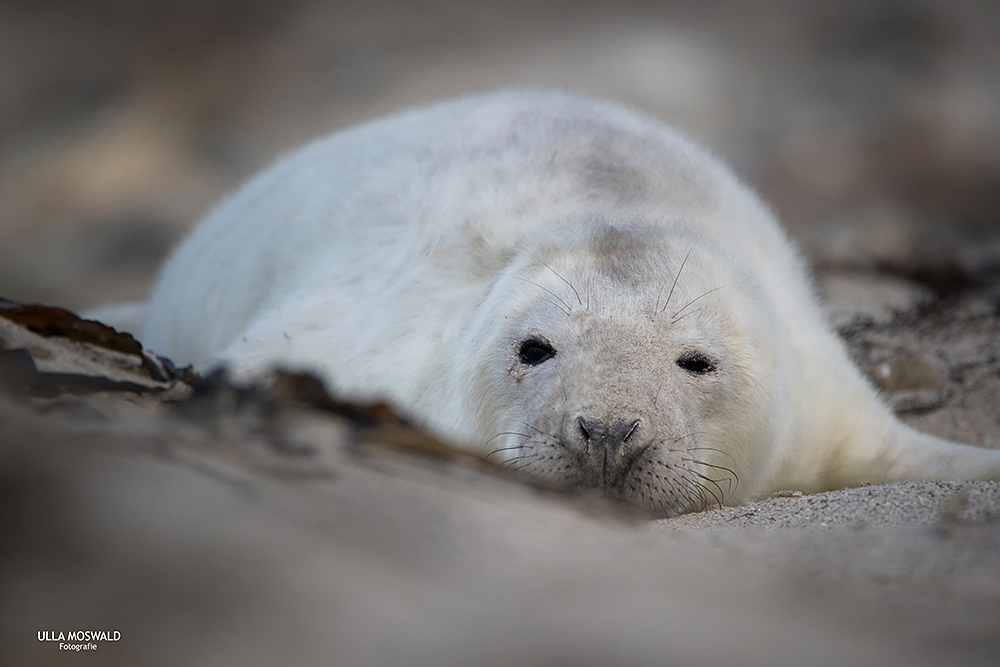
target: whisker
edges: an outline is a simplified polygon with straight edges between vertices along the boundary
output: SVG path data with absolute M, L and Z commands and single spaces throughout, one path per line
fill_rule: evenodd
M 700 311 L 698 311 L 695 309 L 679 317 L 672 319 L 671 324 L 676 324 L 676 323 L 693 314 L 695 314 Z
M 684 487 L 677 484 L 672 480 L 667 490 L 672 499 L 670 502 L 670 510 L 677 514 L 681 512 L 682 508 L 690 504 L 692 500 Z M 664 496 L 662 496 L 664 500 L 668 499 Z
M 492 456 L 499 453 L 507 451 L 511 451 L 520 450 L 525 448 L 525 446 L 520 444 L 512 445 L 512 446 L 497 448 L 490 451 L 484 458 L 484 460 L 488 460 Z
M 484 445 L 488 445 L 493 440 L 499 437 L 506 435 L 518 435 L 524 437 L 529 437 L 529 435 L 518 432 L 500 432 L 490 438 L 486 441 L 485 441 Z
M 666 484 L 659 487 L 660 493 L 667 492 L 673 499 L 672 508 L 678 513 L 684 508 L 692 508 L 695 502 L 692 492 L 697 493 L 701 498 L 701 503 L 703 507 L 708 500 L 697 484 L 680 473 L 668 477 L 655 476 L 660 482 Z M 667 469 L 679 471 L 685 469 L 675 466 L 671 466 L 657 459 L 657 463 Z
M 511 469 L 515 471 L 524 466 L 515 466 L 515 464 L 526 462 L 525 460 L 529 458 L 528 455 L 524 455 L 515 457 L 506 461 L 501 464 L 504 468 Z
M 693 432 L 682 435 L 672 439 L 671 440 L 672 443 L 676 443 L 683 439 L 700 435 L 704 435 L 708 432 L 703 431 L 701 432 Z M 688 448 L 684 450 L 674 450 L 672 449 L 667 451 L 680 453 L 681 452 L 689 452 L 695 449 L 700 449 L 698 448 Z
M 677 478 L 681 481 L 688 492 L 693 491 L 700 502 L 699 510 L 704 509 L 710 505 L 706 491 L 711 494 L 711 491 L 703 484 L 694 479 L 688 477 L 680 471 L 690 472 L 686 468 L 676 467 L 677 474 Z M 690 493 L 687 493 L 689 501 L 695 500 Z
M 547 303 L 556 307 L 568 316 L 571 315 L 571 311 L 567 311 L 564 307 L 552 300 L 553 299 L 544 298 L 543 300 Z
M 547 268 L 566 284 L 567 284 L 574 293 L 580 305 L 583 306 L 583 303 L 575 287 L 561 275 L 532 253 L 528 252 L 528 254 L 538 262 Z
M 562 304 L 562 308 L 559 308 L 568 316 L 572 314 L 572 308 L 562 299 L 555 293 L 541 285 L 525 278 L 518 276 L 513 276 L 517 279 L 535 286 L 551 295 Z
M 516 461 L 524 461 L 523 464 L 516 467 L 506 466 L 517 472 L 523 470 L 529 466 L 534 463 L 544 455 L 536 452 L 530 456 L 522 457 Z
M 685 266 L 687 261 L 697 244 L 697 240 L 691 247 L 685 256 L 675 276 L 666 300 L 663 309 L 659 309 L 659 298 L 666 283 L 662 286 L 660 292 L 657 297 L 655 308 L 655 312 L 664 312 L 669 303 L 676 286 L 679 278 Z M 699 242 L 701 237 L 699 235 Z
M 672 323 L 678 322 L 678 315 L 694 303 L 702 298 L 722 289 L 738 285 L 740 283 L 733 283 L 714 288 L 707 291 L 691 300 L 680 309 L 673 314 Z
M 689 452 L 698 451 L 712 451 L 723 455 L 729 458 L 735 465 L 736 461 L 732 455 L 725 451 L 717 448 L 709 447 L 693 447 L 685 450 Z
M 539 434 L 547 437 L 555 439 L 555 437 L 550 434 L 543 431 L 531 424 L 527 422 L 519 421 L 521 420 L 516 420 L 515 424 L 516 423 L 520 424 L 529 428 L 535 431 Z
M 690 468 L 684 467 L 684 469 L 711 484 L 718 490 L 720 496 L 724 498 L 725 494 L 717 482 L 720 480 L 715 480 L 697 471 Z M 722 502 L 707 486 L 703 487 L 714 496 L 721 509 L 722 506 Z
M 497 438 L 507 435 L 516 435 L 525 438 L 531 437 L 527 434 L 516 432 L 500 432 L 490 438 L 484 443 L 484 447 Z M 514 448 L 524 446 L 522 445 L 515 445 L 510 447 L 502 447 L 491 451 L 485 458 L 489 458 L 492 454 Z
M 735 480 L 736 488 L 738 488 L 739 482 L 739 477 L 733 470 L 724 466 L 714 465 L 698 459 L 681 459 L 684 461 L 696 463 L 708 467 L 729 473 L 732 476 L 726 478 L 730 485 L 730 491 L 734 490 L 733 489 L 732 485 Z

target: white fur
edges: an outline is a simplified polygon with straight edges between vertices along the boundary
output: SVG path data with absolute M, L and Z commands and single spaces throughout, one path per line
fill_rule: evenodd
M 432 430 L 475 447 L 525 449 L 525 424 L 563 433 L 582 410 L 638 410 L 647 433 L 663 440 L 682 436 L 675 423 L 690 421 L 712 432 L 692 438 L 723 453 L 705 462 L 734 470 L 741 484 L 720 492 L 727 503 L 745 501 L 785 488 L 816 490 L 869 481 L 929 478 L 996 478 L 1000 473 L 1000 453 L 959 446 L 917 434 L 899 424 L 857 373 L 819 311 L 801 261 L 767 209 L 719 163 L 667 126 L 612 103 L 553 92 L 509 91 L 443 102 L 333 134 L 286 157 L 218 206 L 168 259 L 153 294 L 141 338 L 153 350 L 202 369 L 223 362 L 245 377 L 277 365 L 316 370 L 336 392 L 353 399 L 388 399 Z M 601 234 L 610 230 L 637 247 L 630 280 L 611 280 L 616 267 L 594 268 Z M 721 361 L 719 375 L 701 383 L 677 372 L 676 354 L 698 345 L 715 351 Z M 552 362 L 522 369 L 513 350 L 524 337 L 538 334 L 560 350 Z M 700 503 L 659 500 L 663 514 L 691 509 Z M 486 441 L 511 428 L 521 434 Z M 538 412 L 556 420 L 535 422 Z

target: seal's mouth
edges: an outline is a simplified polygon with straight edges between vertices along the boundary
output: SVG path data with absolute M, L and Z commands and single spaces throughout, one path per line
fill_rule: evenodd
M 578 472 L 577 485 L 584 488 L 594 489 L 605 495 L 618 499 L 627 499 L 628 492 L 627 483 L 637 464 L 646 454 L 655 443 L 651 442 L 632 447 L 599 442 L 574 456 Z

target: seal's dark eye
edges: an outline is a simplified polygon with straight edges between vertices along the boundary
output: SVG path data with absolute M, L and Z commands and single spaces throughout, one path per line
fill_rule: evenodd
M 523 342 L 520 347 L 519 354 L 522 363 L 533 366 L 541 364 L 556 355 L 556 350 L 550 345 L 542 341 L 535 339 L 530 339 Z
M 684 354 L 675 361 L 677 365 L 692 374 L 697 375 L 703 375 L 712 372 L 716 370 L 716 366 L 707 356 L 700 352 L 694 351 Z

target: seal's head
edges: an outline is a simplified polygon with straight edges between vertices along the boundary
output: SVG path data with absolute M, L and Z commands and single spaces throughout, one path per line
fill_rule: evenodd
M 479 433 L 487 440 L 491 460 L 502 460 L 523 472 L 564 486 L 594 489 L 642 508 L 659 517 L 740 501 L 754 493 L 747 480 L 765 479 L 766 469 L 776 463 L 773 443 L 787 413 L 781 382 L 780 341 L 770 309 L 753 277 L 738 261 L 696 237 L 641 223 L 581 224 L 572 244 L 545 245 L 520 252 L 495 285 L 478 318 L 473 342 L 477 368 L 470 370 Z

